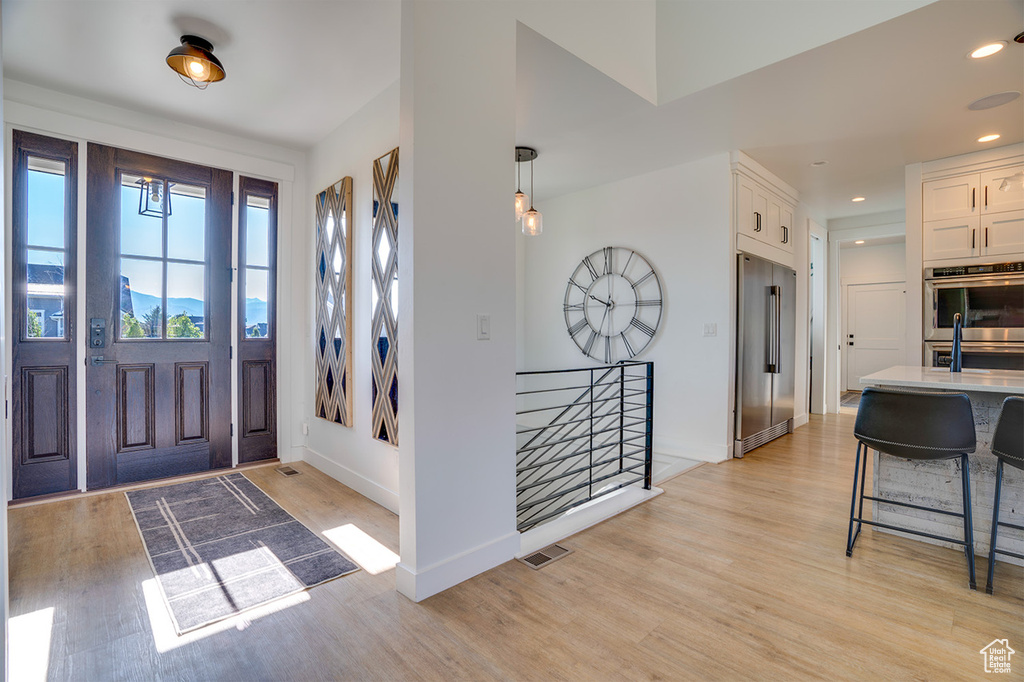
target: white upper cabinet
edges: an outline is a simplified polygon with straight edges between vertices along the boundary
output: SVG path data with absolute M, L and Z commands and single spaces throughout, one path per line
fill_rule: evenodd
M 927 261 L 968 258 L 979 255 L 978 244 L 980 220 L 977 216 L 960 218 L 952 218 L 944 220 L 925 222 L 923 229 L 923 260 Z
M 1011 176 L 1024 170 L 1024 164 L 999 170 L 984 172 L 980 175 L 980 188 L 982 213 L 988 213 L 1010 211 L 1024 211 L 1024 187 L 1019 183 L 1014 184 L 1005 191 L 1000 189 L 1003 182 Z
M 1024 164 L 1016 163 L 989 170 L 980 170 L 922 182 L 922 253 L 924 262 L 975 259 L 981 262 L 1024 260 L 1024 189 L 1019 184 L 1013 185 L 1007 184 L 1007 190 L 1001 190 L 1005 180 L 1024 169 Z
M 744 174 L 734 173 L 735 218 L 737 235 L 743 235 L 765 245 L 793 255 L 795 206 L 755 179 Z M 745 250 L 743 246 L 738 243 L 739 250 Z
M 1017 210 L 990 214 L 982 216 L 979 238 L 981 250 L 981 255 L 990 256 L 1003 255 L 1011 257 L 1010 260 L 1018 260 L 1024 257 L 1024 210 Z
M 979 214 L 978 202 L 979 180 L 979 174 L 966 175 L 930 181 L 923 183 L 923 218 L 924 222 L 970 216 Z

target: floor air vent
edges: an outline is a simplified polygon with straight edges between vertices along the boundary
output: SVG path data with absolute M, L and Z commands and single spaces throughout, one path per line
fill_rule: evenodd
M 295 469 L 290 466 L 282 466 L 275 469 L 278 473 L 288 477 L 302 474 L 301 472 Z
M 554 544 L 527 556 L 519 558 L 520 561 L 528 565 L 535 570 L 539 569 L 573 552 L 573 550 Z

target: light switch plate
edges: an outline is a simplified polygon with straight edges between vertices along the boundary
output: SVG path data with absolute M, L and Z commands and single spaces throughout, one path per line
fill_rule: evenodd
M 711 323 L 703 323 L 703 337 L 713 337 L 717 336 L 717 323 L 709 322 Z
M 477 314 L 476 317 L 477 340 L 490 340 L 490 316 L 485 314 Z

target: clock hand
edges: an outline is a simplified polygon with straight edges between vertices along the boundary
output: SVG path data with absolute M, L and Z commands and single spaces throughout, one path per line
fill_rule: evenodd
M 594 300 L 606 306 L 610 306 L 611 304 L 610 302 L 601 300 L 592 294 L 590 294 L 589 297 Z
M 610 305 L 605 309 L 605 311 L 598 329 L 598 333 L 602 333 L 605 321 L 611 308 Z

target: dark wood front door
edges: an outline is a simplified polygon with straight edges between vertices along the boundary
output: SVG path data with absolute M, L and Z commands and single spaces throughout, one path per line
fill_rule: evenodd
M 239 368 L 238 379 L 239 421 L 238 462 L 245 463 L 277 457 L 276 398 L 276 293 L 277 183 L 240 176 L 239 185 L 238 293 L 237 298 L 239 323 L 237 343 Z
M 19 498 L 73 490 L 78 486 L 76 440 L 76 300 L 77 143 L 14 130 L 13 196 L 12 315 L 12 433 L 13 496 Z
M 231 173 L 95 144 L 88 144 L 86 308 L 86 418 L 87 482 L 89 489 L 231 466 Z

